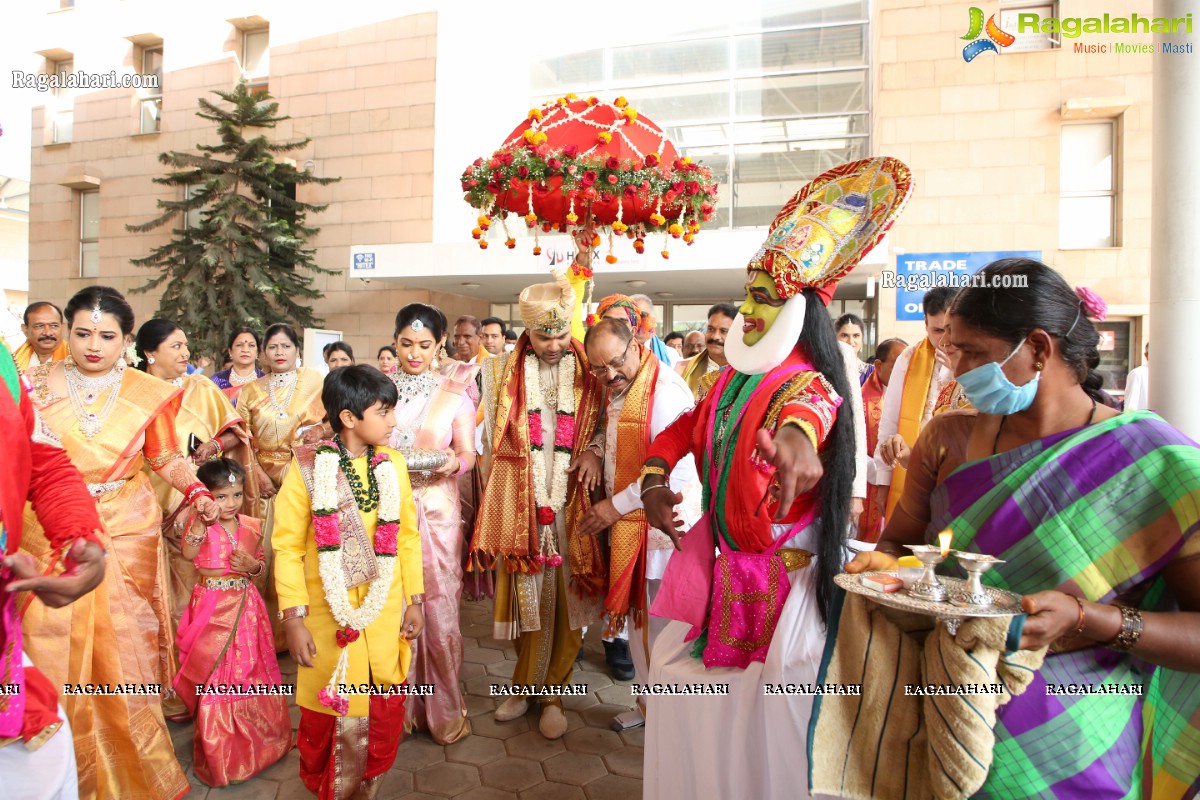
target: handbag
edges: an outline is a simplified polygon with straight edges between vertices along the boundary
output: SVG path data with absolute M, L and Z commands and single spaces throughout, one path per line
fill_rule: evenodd
M 706 668 L 723 667 L 745 668 L 752 662 L 764 662 L 790 588 L 785 561 L 777 552 L 780 547 L 807 527 L 817 515 L 814 504 L 788 532 L 775 541 L 763 553 L 746 553 L 729 549 L 722 537 L 718 537 L 721 553 L 716 557 L 713 567 L 711 606 L 707 641 L 701 659 Z
M 710 513 L 704 513 L 681 539 L 681 550 L 673 553 L 667 563 L 659 589 L 649 611 L 651 615 L 689 623 L 694 627 L 702 627 L 707 619 L 712 593 L 713 568 L 715 553 Z

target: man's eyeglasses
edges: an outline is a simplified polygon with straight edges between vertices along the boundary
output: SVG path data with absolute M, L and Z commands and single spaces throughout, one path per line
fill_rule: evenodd
M 632 338 L 622 355 L 608 363 L 597 366 L 591 366 L 589 370 L 591 374 L 597 377 L 605 377 L 609 371 L 617 372 L 624 367 L 633 343 Z

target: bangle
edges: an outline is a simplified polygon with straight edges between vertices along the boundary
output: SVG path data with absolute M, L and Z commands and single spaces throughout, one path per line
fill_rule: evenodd
M 203 544 L 207 537 L 207 531 L 202 529 L 198 535 L 190 533 L 186 533 L 183 537 L 184 543 L 191 546 L 199 546 Z
M 645 479 L 651 475 L 659 475 L 666 479 L 667 473 L 666 469 L 661 467 L 649 465 L 645 465 L 642 469 L 638 481 L 639 485 L 644 484 Z
M 194 505 L 195 501 L 200 497 L 206 497 L 212 501 L 213 495 L 203 483 L 197 481 L 190 485 L 185 492 L 185 501 L 190 505 Z
M 409 605 L 420 605 L 424 604 L 425 600 L 425 595 L 426 594 L 422 593 L 411 595 L 409 602 Z
M 669 485 L 665 483 L 660 484 L 653 484 L 642 489 L 639 496 L 640 498 L 644 498 L 647 493 L 655 489 L 670 489 Z
M 259 562 L 255 571 L 246 573 L 248 576 L 255 577 L 259 576 L 262 572 L 265 566 L 265 562 Z
M 1079 596 L 1075 595 L 1069 595 L 1076 601 L 1078 608 L 1078 621 L 1075 630 L 1068 634 L 1060 637 L 1051 644 L 1050 649 L 1054 652 L 1059 652 L 1065 644 L 1077 638 L 1083 631 L 1085 624 L 1085 618 L 1083 602 Z
M 285 621 L 292 619 L 308 617 L 308 605 L 299 605 L 280 610 L 277 613 L 278 620 Z
M 1130 652 L 1136 645 L 1139 640 L 1143 630 L 1143 623 L 1142 612 L 1138 609 L 1122 605 L 1118 605 L 1122 615 L 1122 625 L 1120 630 L 1113 640 L 1106 644 L 1110 648 L 1122 652 Z
M 800 429 L 809 439 L 815 452 L 819 447 L 818 437 L 814 426 L 807 420 L 793 416 L 789 416 L 780 423 L 780 428 L 790 424 Z
M 216 453 L 211 457 L 215 459 L 220 456 L 224 451 L 223 443 L 221 441 L 219 437 L 218 437 L 211 440 L 217 447 Z

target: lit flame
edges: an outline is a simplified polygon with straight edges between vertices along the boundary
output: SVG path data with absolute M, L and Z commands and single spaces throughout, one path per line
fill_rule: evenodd
M 950 549 L 950 545 L 953 534 L 951 530 L 947 529 L 939 533 L 939 538 L 941 554 L 944 559 L 947 556 Z

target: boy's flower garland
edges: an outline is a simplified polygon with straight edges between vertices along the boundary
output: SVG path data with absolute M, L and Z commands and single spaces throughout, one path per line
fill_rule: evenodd
M 580 102 L 573 94 L 531 110 L 524 136 L 506 144 L 489 158 L 477 158 L 463 173 L 460 181 L 468 203 L 481 211 L 472 234 L 483 250 L 488 247 L 487 231 L 498 216 L 506 232 L 505 245 L 513 250 L 517 241 L 508 231 L 506 218 L 510 211 L 496 205 L 501 196 L 510 191 L 529 198 L 524 221 L 534 234 L 534 255 L 541 254 L 537 233 L 561 230 L 570 233 L 580 222 L 576 201 L 582 210 L 594 201 L 617 204 L 616 217 L 609 226 L 610 233 L 631 239 L 638 254 L 644 252 L 646 235 L 664 233 L 663 258 L 669 257 L 665 242 L 674 237 L 691 245 L 703 222 L 711 220 L 718 198 L 718 187 L 711 170 L 683 156 L 666 164 L 659 152 L 641 152 L 622 129 L 632 126 L 659 136 L 659 151 L 667 143 L 661 130 L 638 120 L 637 112 L 621 97 L 611 105 L 620 111 L 610 123 L 593 121 L 589 111 L 602 103 L 594 97 Z M 545 132 L 569 123 L 580 123 L 597 129 L 594 142 L 551 146 Z M 541 192 L 560 191 L 570 208 L 564 219 L 541 217 L 533 205 L 534 188 Z M 622 136 L 633 157 L 623 159 L 609 153 L 606 147 L 616 135 Z M 644 208 L 653 207 L 655 211 L 644 219 L 626 219 L 625 208 L 635 201 Z M 608 263 L 615 263 L 610 239 Z M 663 213 L 664 206 L 674 218 L 669 221 Z
M 539 549 L 534 558 L 535 563 L 558 567 L 564 560 L 557 550 L 554 524 L 556 510 L 562 510 L 566 502 L 568 472 L 576 436 L 574 410 L 575 403 L 574 380 L 574 355 L 568 351 L 557 366 L 559 374 L 551 486 L 547 489 L 545 468 L 541 405 L 543 398 L 538 357 L 531 351 L 526 354 L 524 368 L 530 442 L 533 455 L 531 459 L 536 508 L 536 519 L 540 532 Z
M 319 570 L 325 596 L 335 620 L 341 627 L 335 635 L 341 651 L 329 683 L 318 695 L 320 702 L 340 715 L 348 713 L 350 700 L 338 691 L 338 685 L 348 683 L 348 646 L 378 617 L 386 604 L 394 575 L 400 505 L 398 474 L 389 456 L 382 452 L 375 453 L 370 463 L 379 492 L 379 513 L 374 538 L 374 550 L 378 566 L 378 576 L 371 583 L 363 603 L 357 609 L 351 605 L 342 564 L 342 544 L 338 518 L 337 477 L 340 468 L 338 445 L 331 440 L 318 445 L 313 472 L 314 494 L 312 499 L 313 515 Z

